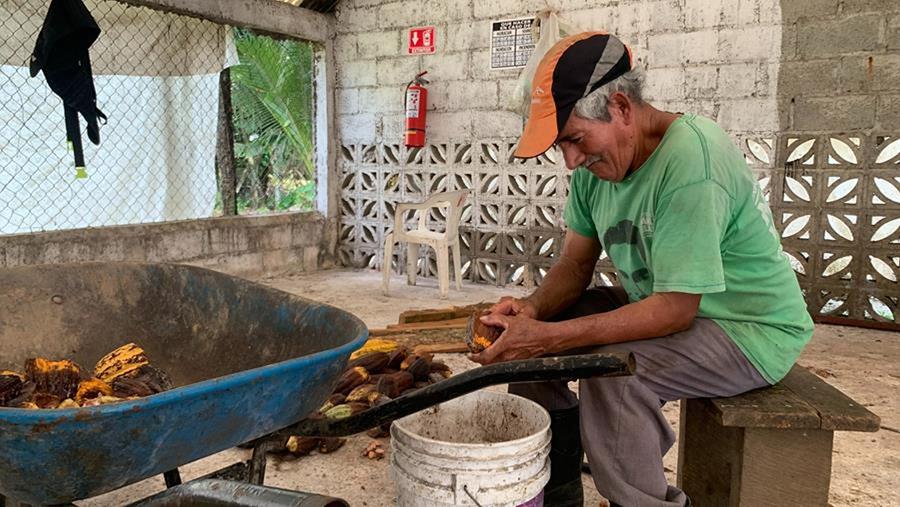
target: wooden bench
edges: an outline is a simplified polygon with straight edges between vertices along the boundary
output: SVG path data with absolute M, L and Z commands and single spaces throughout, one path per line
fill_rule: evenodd
M 803 367 L 794 366 L 786 378 L 776 385 L 729 398 L 687 400 L 682 403 L 678 468 L 678 484 L 692 500 L 694 506 L 704 507 L 823 506 L 828 505 L 834 431 L 877 431 L 881 425 L 878 417 Z

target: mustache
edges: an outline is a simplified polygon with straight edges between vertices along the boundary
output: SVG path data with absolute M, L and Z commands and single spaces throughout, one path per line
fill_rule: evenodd
M 603 161 L 603 157 L 599 156 L 594 156 L 589 159 L 584 163 L 584 167 L 587 168 L 591 166 L 593 164 L 597 162 L 601 162 Z

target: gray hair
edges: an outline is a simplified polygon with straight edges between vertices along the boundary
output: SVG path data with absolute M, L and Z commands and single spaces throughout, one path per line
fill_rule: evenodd
M 608 122 L 612 119 L 608 109 L 609 98 L 616 92 L 621 92 L 637 103 L 643 103 L 642 94 L 645 77 L 645 73 L 642 67 L 636 66 L 631 70 L 580 99 L 574 106 L 575 113 L 581 118 L 598 120 Z

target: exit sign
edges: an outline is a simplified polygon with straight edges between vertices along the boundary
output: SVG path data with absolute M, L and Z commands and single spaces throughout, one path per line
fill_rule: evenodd
M 435 26 L 427 26 L 423 27 L 412 28 L 409 30 L 408 45 L 408 54 L 431 54 L 435 53 Z

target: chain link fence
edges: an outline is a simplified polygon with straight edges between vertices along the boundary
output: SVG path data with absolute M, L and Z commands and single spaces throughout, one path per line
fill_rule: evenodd
M 87 178 L 76 178 L 73 153 L 67 148 L 62 100 L 51 91 L 42 74 L 30 78 L 28 62 L 50 2 L 43 0 L 0 0 L 0 137 L 0 234 L 7 234 L 203 218 L 223 213 L 216 165 L 217 141 L 220 129 L 220 72 L 231 65 L 233 75 L 248 65 L 239 60 L 234 28 L 190 17 L 127 5 L 113 0 L 87 0 L 83 1 L 103 31 L 90 50 L 98 106 L 108 117 L 108 123 L 101 127 L 100 145 L 89 143 L 82 123 Z M 260 197 L 281 191 L 283 186 L 264 171 L 255 176 L 243 173 L 247 157 L 238 157 L 237 174 L 228 180 L 235 185 L 258 188 Z M 251 130 L 266 126 L 265 117 L 257 117 L 257 125 L 246 126 L 246 115 L 237 114 L 246 104 L 234 102 L 236 142 L 240 144 L 255 133 Z M 248 213 L 280 208 L 259 199 L 237 208 Z M 269 155 L 265 143 L 253 147 L 264 156 Z M 223 190 L 233 195 L 240 188 L 227 188 Z M 250 182 L 263 177 L 264 185 Z M 304 134 L 311 140 L 310 128 Z

